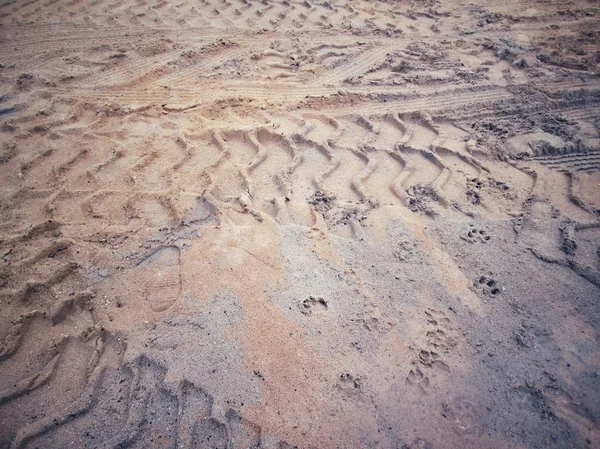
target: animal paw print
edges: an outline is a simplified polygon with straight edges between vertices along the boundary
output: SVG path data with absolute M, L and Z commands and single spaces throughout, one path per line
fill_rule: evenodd
M 328 307 L 328 303 L 324 298 L 320 297 L 316 297 L 310 296 L 309 298 L 304 300 L 300 305 L 300 312 L 306 316 L 310 316 L 327 311 Z
M 433 326 L 438 326 L 447 329 L 451 329 L 451 320 L 446 316 L 444 312 L 438 311 L 434 309 L 426 309 L 425 313 L 428 323 Z
M 343 373 L 340 375 L 339 382 L 338 386 L 339 385 L 349 386 L 351 388 L 356 389 L 360 389 L 362 383 L 360 377 L 355 376 L 350 373 Z
M 458 345 L 458 342 L 455 338 L 448 334 L 448 332 L 441 329 L 437 329 L 432 331 L 428 331 L 426 335 L 427 337 L 427 341 L 429 345 L 446 352 Z
M 397 245 L 396 251 L 394 249 L 393 255 L 398 261 L 402 262 L 409 261 L 414 262 L 414 260 L 418 255 L 418 250 L 416 242 L 400 241 Z
M 430 382 L 428 378 L 418 367 L 410 371 L 406 379 L 408 385 L 410 385 L 418 389 L 422 393 L 427 394 Z
M 471 223 L 468 230 L 465 235 L 461 236 L 462 239 L 468 242 L 473 243 L 481 243 L 485 244 L 489 241 L 491 237 L 485 230 L 476 228 Z
M 455 347 L 458 343 L 457 339 L 453 336 L 451 321 L 443 312 L 432 309 L 429 309 L 425 311 L 428 323 L 433 328 L 426 333 L 427 344 L 436 349 L 446 352 Z
M 473 404 L 468 400 L 462 397 L 458 397 L 447 403 L 442 403 L 442 416 L 450 420 L 454 430 L 460 435 L 472 434 L 476 432 L 476 417 Z
M 523 321 L 520 328 L 514 332 L 514 337 L 518 345 L 523 348 L 532 348 L 551 347 L 555 344 L 552 336 L 552 332 L 548 330 Z
M 451 371 L 448 366 L 436 352 L 423 350 L 419 354 L 419 361 L 426 367 L 435 367 L 447 372 Z
M 491 276 L 482 275 L 473 282 L 474 289 L 478 291 L 487 296 L 496 296 L 502 292 L 503 288 L 499 286 L 497 282 Z
M 474 205 L 481 205 L 481 190 L 483 186 L 483 181 L 477 178 L 467 179 L 467 186 L 466 195 L 468 200 Z
M 343 393 L 346 398 L 354 400 L 360 400 L 362 394 L 364 381 L 363 377 L 349 373 L 342 373 L 337 381 L 336 386 L 339 391 Z

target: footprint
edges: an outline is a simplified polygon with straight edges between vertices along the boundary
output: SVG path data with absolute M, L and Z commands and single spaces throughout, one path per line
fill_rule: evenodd
M 502 292 L 503 288 L 499 286 L 497 282 L 491 277 L 486 275 L 482 275 L 473 282 L 473 286 L 475 290 L 480 292 L 487 296 L 496 296 Z
M 427 331 L 426 336 L 428 346 L 444 352 L 448 352 L 453 348 L 458 345 L 458 341 L 453 330 L 452 324 L 449 318 L 445 314 L 444 312 L 431 309 L 427 309 L 425 313 L 428 324 L 433 328 Z
M 523 321 L 521 327 L 515 330 L 513 334 L 516 342 L 521 348 L 536 348 L 534 349 L 544 348 L 554 350 L 556 349 L 556 344 L 552 336 L 552 332 L 548 330 Z
M 418 368 L 414 368 L 416 369 L 411 370 L 406 378 L 407 384 L 415 387 L 419 389 L 422 393 L 427 394 L 430 382 L 428 377 Z
M 451 329 L 451 321 L 444 312 L 429 308 L 425 312 L 426 317 L 428 323 L 434 326 L 438 326 L 447 329 Z
M 443 416 L 451 420 L 452 425 L 455 431 L 460 435 L 472 434 L 477 432 L 476 423 L 476 416 L 473 404 L 468 400 L 462 397 L 458 397 L 447 403 L 442 404 L 442 410 L 443 408 L 442 416 Z
M 358 400 L 360 399 L 363 393 L 363 388 L 364 378 L 358 375 L 354 375 L 346 372 L 341 374 L 336 384 L 336 388 L 341 392 L 342 392 L 347 399 Z
M 144 285 L 145 296 L 149 303 L 152 310 L 156 312 L 163 312 L 173 305 L 180 295 L 182 286 L 181 275 L 181 253 L 179 248 L 175 246 L 165 246 L 156 250 L 144 258 L 138 265 L 139 272 L 138 278 Z
M 415 263 L 418 264 L 425 265 L 426 263 L 423 255 L 419 249 L 416 242 L 407 240 L 402 240 L 397 243 L 396 248 L 393 253 L 393 255 L 398 261 L 403 262 Z
M 432 331 L 428 331 L 426 335 L 427 339 L 427 343 L 431 346 L 439 349 L 446 352 L 457 346 L 458 342 L 454 337 L 450 335 L 442 329 L 436 329 Z
M 426 367 L 436 367 L 444 371 L 449 372 L 450 370 L 448 366 L 436 352 L 431 351 L 421 350 L 418 357 L 420 362 Z
M 471 243 L 481 243 L 485 244 L 489 241 L 491 237 L 485 230 L 476 228 L 471 224 L 465 235 L 461 235 L 461 239 Z
M 304 300 L 300 305 L 300 312 L 306 316 L 310 316 L 314 314 L 324 313 L 328 308 L 328 303 L 324 298 L 320 297 L 316 297 L 310 296 L 309 298 Z
M 474 205 L 481 205 L 481 190 L 483 186 L 483 181 L 477 178 L 473 178 L 471 179 L 467 179 L 467 186 L 466 195 L 468 200 Z

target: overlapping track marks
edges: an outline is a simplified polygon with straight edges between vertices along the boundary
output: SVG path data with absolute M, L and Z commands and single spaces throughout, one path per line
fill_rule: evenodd
M 276 50 L 266 50 L 258 54 L 253 55 L 253 59 L 259 61 L 264 68 L 266 79 L 282 79 L 295 78 L 298 67 L 300 63 L 300 56 L 295 57 Z
M 4 20 L 21 21 L 38 21 L 43 18 L 47 20 L 56 22 L 68 20 L 97 25 L 132 25 L 152 27 L 209 26 L 220 28 L 271 29 L 276 27 L 290 29 L 317 28 L 321 29 L 363 27 L 384 31 L 396 29 L 390 19 L 395 13 L 368 5 L 351 4 L 344 2 L 326 2 L 289 0 L 203 0 L 199 2 L 181 1 L 174 5 L 162 0 L 137 0 L 133 2 L 115 1 L 108 4 L 98 1 L 70 0 L 51 1 L 9 2 L 0 7 L 0 15 Z
M 46 149 L 20 153 L 19 160 L 13 157 L 8 163 L 17 165 L 21 173 L 20 188 L 11 187 L 12 201 L 25 201 L 30 205 L 26 209 L 35 222 L 48 217 L 67 224 L 82 224 L 89 221 L 123 226 L 135 221 L 151 227 L 170 226 L 193 209 L 197 198 L 204 196 L 218 211 L 218 203 L 249 214 L 260 220 L 267 214 L 274 217 L 288 215 L 286 203 L 290 201 L 304 208 L 316 192 L 336 198 L 340 204 L 363 204 L 368 208 L 380 203 L 406 205 L 408 190 L 427 185 L 442 206 L 469 203 L 467 180 L 489 175 L 489 169 L 473 155 L 473 142 L 468 140 L 469 134 L 444 119 L 434 119 L 426 112 L 342 116 L 337 120 L 330 114 L 293 113 L 271 127 L 256 127 L 250 119 L 246 127 L 237 130 L 225 127 L 198 133 L 177 131 L 169 121 L 163 127 L 175 129 L 165 136 L 157 134 L 156 110 L 145 109 L 127 121 L 127 131 L 121 126 L 110 138 L 105 131 L 113 119 L 108 111 L 95 116 L 89 131 L 59 123 L 51 129 L 57 139 L 77 138 L 82 144 L 76 151 L 58 143 Z M 287 134 L 277 131 L 290 119 L 298 129 Z M 131 145 L 124 149 L 113 136 L 129 137 Z M 26 146 L 28 133 L 24 133 L 17 144 Z M 9 221 L 14 223 L 25 216 L 16 215 Z M 198 120 L 207 125 L 205 119 L 198 115 Z
M 217 40 L 206 45 L 199 45 L 189 52 L 184 52 L 176 45 L 165 43 L 159 40 L 148 46 L 148 50 L 159 54 L 147 57 L 144 53 L 127 52 L 125 58 L 114 67 L 81 80 L 82 86 L 93 86 L 94 90 L 100 89 L 108 94 L 112 92 L 120 92 L 133 88 L 138 91 L 145 87 L 148 91 L 149 96 L 163 97 L 160 103 L 177 102 L 178 86 L 184 91 L 197 83 L 200 77 L 205 77 L 226 61 L 238 59 L 247 49 L 234 42 L 226 43 Z M 170 88 L 167 97 L 158 93 L 166 87 Z M 65 88 L 58 88 L 56 92 L 63 92 Z
M 578 215 L 573 215 L 572 211 L 555 207 L 554 198 L 547 199 L 536 195 L 530 199 L 524 208 L 523 215 L 519 220 L 515 221 L 515 228 L 520 242 L 542 261 L 567 267 L 583 278 L 596 285 L 600 285 L 600 272 L 597 267 L 596 243 L 600 232 L 600 221 L 593 214 L 581 215 L 582 209 Z
M 370 25 L 374 22 L 368 18 L 374 14 L 365 14 L 355 10 L 347 3 L 334 1 L 330 2 L 287 0 L 276 1 L 262 0 L 219 0 L 215 1 L 207 0 L 194 8 L 203 19 L 211 22 L 211 25 L 224 28 L 231 27 L 258 29 L 271 29 L 276 28 L 299 29 L 310 28 L 331 29 L 348 28 L 352 26 L 365 26 Z
M 14 283 L 12 276 L 15 272 L 4 272 L 2 281 L 3 285 L 0 291 L 0 297 L 8 304 L 14 304 L 15 307 L 22 303 L 39 306 L 51 304 L 56 295 L 54 291 L 54 286 L 59 286 L 68 278 L 76 273 L 79 267 L 77 263 L 68 255 L 72 242 L 65 240 L 56 240 L 54 243 L 47 245 L 27 259 L 13 263 L 13 270 L 17 270 L 20 276 L 24 276 L 26 281 L 22 283 Z M 17 245 L 12 241 L 6 241 L 5 245 L 12 249 Z M 66 254 L 58 254 L 64 252 Z
M 26 32 L 23 26 L 5 26 L 2 31 L 2 43 L 0 43 L 0 53 L 5 54 L 10 51 L 11 45 L 7 42 L 19 41 L 20 51 L 16 54 L 12 55 L 11 59 L 24 71 L 33 71 L 40 67 L 48 67 L 48 69 L 56 69 L 55 65 L 65 57 L 62 52 L 67 51 L 75 53 L 83 48 L 90 49 L 97 47 L 89 32 L 89 28 L 72 24 L 68 25 L 60 24 L 31 24 L 26 26 Z M 128 42 L 127 30 L 123 28 L 101 28 L 94 31 L 105 40 L 107 47 L 124 45 Z M 147 38 L 156 37 L 155 33 L 146 31 Z M 88 50 L 88 54 L 94 52 Z
M 198 447 L 245 448 L 261 446 L 261 429 L 229 408 L 218 414 L 213 411 L 213 398 L 201 389 L 187 381 L 166 381 L 166 369 L 142 353 L 133 360 L 124 360 L 126 349 L 125 338 L 109 333 L 99 322 L 94 290 L 83 289 L 87 283 L 78 275 L 79 269 L 71 258 L 77 243 L 60 239 L 61 225 L 48 220 L 1 240 L 4 262 L 10 262 L 10 270 L 0 272 L 0 299 L 7 314 L 1 317 L 3 331 L 0 338 L 0 446 L 15 449 L 25 448 L 32 444 L 47 447 L 63 447 L 66 440 L 81 447 L 88 445 L 99 448 L 150 447 L 160 441 L 161 447 L 193 448 Z M 149 255 L 139 266 L 142 271 L 168 251 L 171 258 L 178 257 L 178 248 L 166 247 Z M 161 311 L 170 305 L 160 296 L 157 310 Z M 177 267 L 166 266 L 163 259 L 160 263 L 162 271 Z M 172 286 L 157 279 L 159 288 Z M 164 281 L 171 282 L 174 277 L 164 276 Z
M 5 331 L 0 349 L 0 404 L 3 420 L 0 430 L 0 445 L 8 447 L 12 434 L 22 423 L 34 420 L 56 406 L 66 406 L 71 398 L 69 393 L 80 387 L 78 381 L 71 383 L 71 391 L 66 387 L 74 375 L 88 376 L 93 369 L 94 352 L 98 349 L 97 332 L 90 325 L 93 321 L 88 306 L 94 294 L 86 288 L 79 274 L 79 265 L 74 261 L 72 249 L 74 242 L 61 237 L 61 227 L 57 222 L 46 221 L 6 236 L 2 240 L 4 266 L 0 275 L 0 299 L 7 314 L 2 319 L 2 326 Z M 49 392 L 57 395 L 57 403 L 48 404 L 44 399 Z M 81 312 L 65 323 L 66 316 L 75 310 Z M 12 407 L 14 401 L 19 401 L 19 407 Z M 7 320 L 18 317 L 11 322 Z
M 255 193 L 253 183 L 248 172 L 260 165 L 266 156 L 264 148 L 257 142 L 256 137 L 244 131 L 215 131 L 212 136 L 213 144 L 220 150 L 220 158 L 206 170 L 206 175 L 210 180 L 210 185 L 205 194 L 209 199 L 215 198 L 220 204 L 239 205 L 244 212 L 248 212 L 261 222 L 263 218 L 261 212 L 254 208 L 252 201 Z
M 600 169 L 600 150 L 588 150 L 586 151 L 582 149 L 581 151 L 566 152 L 563 154 L 543 155 L 535 156 L 532 159 L 549 168 L 560 171 L 569 172 L 589 172 Z
M 44 352 L 49 355 L 39 358 L 43 365 L 30 360 L 20 366 L 34 371 L 32 375 L 19 379 L 14 372 L 5 372 L 5 379 L 25 388 L 15 389 L 11 397 L 1 406 L 10 407 L 12 399 L 19 399 L 25 413 L 36 409 L 35 418 L 21 427 L 18 425 L 28 421 L 19 416 L 4 428 L 3 439 L 8 444 L 12 440 L 11 448 L 23 448 L 32 440 L 53 430 L 86 413 L 94 403 L 94 394 L 108 365 L 108 360 L 117 356 L 115 348 L 107 349 L 106 345 L 114 342 L 107 342 L 104 333 L 98 328 L 90 326 L 78 335 L 71 332 L 56 339 L 51 340 Z M 18 357 L 27 349 L 31 351 L 39 348 L 30 346 L 34 332 L 31 328 L 23 344 L 23 349 L 17 352 L 14 357 Z M 46 408 L 40 399 L 50 392 L 55 393 L 59 401 Z M 49 330 L 44 323 L 48 319 L 40 319 L 35 323 L 38 328 L 46 328 L 47 336 L 55 336 L 57 328 Z M 44 391 L 38 387 L 43 386 Z
M 582 192 L 581 176 L 598 173 L 600 168 L 598 152 L 595 147 L 589 148 L 580 141 L 566 143 L 561 149 L 548 145 L 533 146 L 535 155 L 527 162 L 520 162 L 515 165 L 534 179 L 528 201 L 524 204 L 522 221 L 517 221 L 516 228 L 520 240 L 537 257 L 544 261 L 569 267 L 577 274 L 596 285 L 600 285 L 600 274 L 597 268 L 597 260 L 592 255 L 595 251 L 593 241 L 597 241 L 600 227 L 599 210 L 588 191 Z
M 472 55 L 478 50 L 469 47 L 469 52 L 465 49 L 458 47 L 460 41 L 448 42 L 441 47 L 438 41 L 431 39 L 409 39 L 407 43 L 398 42 L 394 45 L 386 44 L 388 50 L 385 57 L 367 67 L 365 71 L 345 80 L 345 86 L 367 85 L 381 88 L 395 86 L 413 86 L 417 88 L 432 88 L 436 86 L 448 88 L 453 85 L 460 86 L 467 84 L 490 84 L 497 85 L 497 81 L 481 73 L 481 67 L 475 65 L 469 66 L 471 59 L 479 60 Z M 491 55 L 490 61 L 498 59 Z
M 93 0 L 51 0 L 46 2 L 23 2 L 23 6 L 13 8 L 11 18 L 15 21 L 38 21 L 42 18 L 51 22 L 69 21 L 94 25 L 122 25 L 169 26 L 186 25 L 186 18 L 194 17 L 194 9 L 190 2 L 184 1 L 175 5 L 168 6 L 167 2 L 159 0 L 127 2 L 119 0 L 109 3 Z M 168 10 L 168 14 L 159 14 L 166 9 Z
M 328 69 L 333 68 L 346 63 L 355 56 L 360 53 L 362 45 L 355 43 L 350 43 L 346 44 L 342 43 L 337 44 L 323 43 L 307 49 L 307 54 L 311 55 L 317 63 Z
M 78 276 L 79 266 L 74 259 L 72 251 L 73 241 L 61 237 L 61 227 L 59 223 L 51 221 L 44 221 L 14 233 L 6 235 L 0 242 L 3 248 L 3 256 L 4 266 L 0 273 L 0 299 L 7 310 L 18 310 L 22 307 L 32 307 L 44 310 L 55 305 L 58 292 L 61 288 L 71 288 L 75 290 L 83 288 L 81 280 Z M 6 314 L 6 320 L 11 315 Z
M 588 219 L 597 214 L 596 207 L 586 202 L 579 192 L 581 175 L 595 172 L 600 168 L 597 147 L 597 135 L 592 131 L 592 139 L 567 141 L 561 149 L 542 145 L 533 150 L 539 152 L 533 155 L 528 163 L 519 162 L 516 166 L 531 177 L 533 185 L 529 196 L 549 201 L 563 213 L 577 219 Z M 514 129 L 515 120 L 521 124 L 523 115 L 540 118 L 540 114 L 554 114 L 570 126 L 574 125 L 592 127 L 597 108 L 597 88 L 594 81 L 583 85 L 571 85 L 567 83 L 553 83 L 536 92 L 523 92 L 522 98 L 506 101 L 498 111 L 481 112 L 479 119 L 491 117 L 498 129 Z M 468 127 L 468 120 L 477 119 L 473 116 L 456 115 L 458 122 Z M 519 132 L 526 132 L 528 124 L 518 125 L 525 129 Z
M 234 33 L 226 37 L 231 40 L 222 41 L 223 34 L 206 29 L 187 30 L 170 39 L 171 33 L 144 28 L 136 29 L 117 27 L 95 29 L 97 39 L 90 38 L 89 31 L 83 32 L 78 26 L 50 25 L 46 26 L 30 25 L 36 37 L 24 37 L 22 33 L 12 27 L 6 31 L 6 40 L 16 39 L 21 42 L 22 50 L 12 61 L 18 63 L 20 70 L 35 74 L 50 82 L 47 87 L 56 94 L 72 96 L 75 92 L 81 93 L 80 98 L 104 98 L 109 102 L 121 97 L 121 104 L 162 104 L 181 101 L 186 102 L 196 98 L 196 93 L 188 91 L 195 87 L 199 78 L 210 75 L 226 61 L 237 60 L 247 48 L 247 44 L 234 38 Z M 0 54 L 11 51 L 9 46 L 3 45 Z M 98 39 L 103 40 L 103 45 L 97 46 Z
M 597 208 L 593 205 L 586 202 L 580 192 L 580 183 L 581 175 L 594 173 L 600 170 L 600 152 L 595 148 L 588 148 L 580 142 L 568 142 L 561 150 L 550 146 L 536 149 L 537 153 L 526 163 L 517 164 L 523 171 L 531 176 L 534 181 L 530 196 L 534 198 L 548 200 L 556 207 L 564 213 L 574 218 L 584 219 L 598 214 Z
M 218 83 L 227 85 L 226 92 L 207 88 L 208 94 L 202 97 L 201 102 L 238 96 L 260 99 L 283 99 L 287 101 L 299 101 L 307 96 L 328 95 L 335 94 L 344 82 L 367 73 L 372 64 L 385 60 L 389 51 L 395 48 L 394 44 L 368 43 L 361 46 L 340 45 L 343 49 L 327 50 L 322 44 L 307 51 L 306 55 L 273 51 L 256 56 L 269 62 L 259 65 L 269 79 L 278 81 L 276 86 L 267 86 L 255 81 L 239 81 L 238 64 L 242 64 L 242 70 L 251 70 L 256 61 L 244 61 L 243 55 L 253 41 L 234 38 L 227 44 L 221 44 L 215 35 L 215 42 L 182 53 L 177 43 L 163 42 L 156 36 L 155 41 L 148 46 L 161 50 L 156 54 L 147 56 L 131 51 L 118 54 L 119 58 L 112 58 L 113 54 L 108 54 L 98 62 L 106 65 L 106 70 L 88 75 L 85 69 L 75 79 L 68 81 L 70 71 L 66 70 L 60 56 L 41 56 L 41 60 L 22 61 L 24 66 L 33 71 L 36 65 L 43 64 L 46 76 L 68 80 L 49 87 L 52 92 L 63 95 L 72 94 L 76 91 L 81 99 L 114 101 L 115 95 L 120 103 L 139 104 L 166 104 L 184 105 L 200 101 L 197 93 L 198 85 L 210 86 L 215 82 L 210 76 L 218 72 L 221 76 Z M 495 101 L 512 97 L 506 90 L 493 86 L 480 86 L 476 88 L 462 88 L 463 95 L 457 92 L 439 92 L 433 97 L 426 87 L 422 95 L 398 101 L 399 111 L 408 112 L 417 110 L 440 111 L 453 109 L 462 104 L 482 103 L 482 106 Z M 375 90 L 388 95 L 397 94 L 398 88 L 391 86 L 367 86 L 371 90 Z M 346 85 L 349 91 L 363 92 L 367 87 L 359 85 Z M 371 111 L 356 111 L 370 113 L 381 112 L 381 104 L 367 106 Z M 231 64 L 234 82 L 228 83 L 226 64 Z M 210 33 L 200 32 L 199 36 L 211 39 Z M 300 81 L 308 81 L 306 85 L 296 85 Z M 151 37 L 153 33 L 143 32 Z
M 256 133 L 258 147 L 262 150 L 257 153 L 255 162 L 251 164 L 250 172 L 255 178 L 257 203 L 261 209 L 280 221 L 285 222 L 289 220 L 286 203 L 292 199 L 294 192 L 291 176 L 298 165 L 302 163 L 302 156 L 298 151 L 296 145 L 292 143 L 291 139 L 265 128 L 259 128 Z
M 364 204 L 367 208 L 377 206 L 384 197 L 387 204 L 406 205 L 406 191 L 417 185 L 428 185 L 434 189 L 441 204 L 447 207 L 451 201 L 463 203 L 467 200 L 466 191 L 466 180 L 489 170 L 469 152 L 467 142 L 455 137 L 450 138 L 445 133 L 461 131 L 451 125 L 443 122 L 439 126 L 427 114 L 419 113 L 405 117 L 405 121 L 397 114 L 367 118 L 363 116 L 351 116 L 339 121 L 324 115 L 304 115 L 297 132 L 288 138 L 282 138 L 281 143 L 287 148 L 294 148 L 290 153 L 293 158 L 285 176 L 292 183 L 284 198 L 304 202 L 309 201 L 316 194 L 335 199 L 341 204 Z M 379 160 L 387 163 L 378 164 Z
M 319 83 L 312 80 L 317 75 L 341 65 L 348 64 L 354 56 L 360 53 L 360 46 L 356 44 L 337 44 L 321 43 L 316 45 L 310 38 L 305 41 L 296 40 L 288 43 L 278 40 L 271 42 L 269 49 L 253 54 L 250 59 L 259 63 L 258 71 L 264 73 L 265 78 L 271 80 L 279 80 L 298 83 L 310 80 L 308 88 L 306 86 L 302 89 L 308 93 L 310 87 L 320 87 Z M 297 89 L 303 87 L 296 84 Z
M 580 177 L 577 172 L 569 171 L 558 171 L 541 167 L 537 167 L 533 168 L 529 165 L 520 164 L 519 168 L 530 176 L 533 180 L 530 197 L 539 200 L 548 201 L 564 214 L 576 219 L 588 219 L 598 214 L 597 208 L 588 202 L 581 196 L 580 189 Z
M 358 119 L 372 135 L 371 144 L 379 153 L 383 152 L 402 165 L 402 169 L 389 186 L 389 190 L 406 203 L 406 191 L 416 186 L 431 186 L 441 204 L 447 206 L 451 200 L 461 202 L 465 200 L 465 181 L 467 177 L 478 175 L 483 170 L 487 171 L 484 165 L 467 152 L 466 143 L 460 142 L 450 146 L 444 145 L 448 138 L 443 128 L 436 124 L 427 113 L 418 113 L 400 117 L 398 114 L 388 114 L 381 118 L 377 118 L 377 125 L 362 117 Z M 458 130 L 446 123 L 444 127 L 453 130 Z M 382 170 L 389 170 L 389 166 L 382 166 Z M 377 168 L 373 178 L 377 178 Z M 453 188 L 449 188 L 450 180 Z M 378 191 L 377 196 L 383 193 Z
M 444 89 L 423 87 L 416 95 L 413 89 L 406 91 L 396 88 L 374 86 L 369 89 L 375 92 L 380 91 L 386 95 L 386 102 L 366 102 L 362 104 L 358 103 L 349 108 L 353 113 L 368 116 L 384 115 L 392 112 L 402 114 L 410 114 L 418 111 L 422 111 L 437 116 L 457 118 L 457 122 L 462 123 L 472 119 L 480 114 L 484 116 L 493 115 L 499 104 L 507 102 L 516 102 L 521 106 L 521 102 L 515 99 L 515 95 L 503 87 L 481 84 L 483 85 Z M 538 100 L 534 103 L 535 110 L 539 110 L 542 106 Z M 334 107 L 330 107 L 331 113 L 337 115 Z
M 37 311 L 24 315 L 13 323 L 5 337 L 0 356 L 0 371 L 3 375 L 0 390 L 0 409 L 11 408 L 11 413 L 4 413 L 0 439 L 4 447 L 20 449 L 33 442 L 49 447 L 59 447 L 67 434 L 78 445 L 92 444 L 100 448 L 148 447 L 159 441 L 162 447 L 193 448 L 200 447 L 244 449 L 261 446 L 261 428 L 241 416 L 229 407 L 222 416 L 216 416 L 213 407 L 213 398 L 203 390 L 188 381 L 166 381 L 167 370 L 143 354 L 129 362 L 124 362 L 125 345 L 118 336 L 112 335 L 93 323 L 91 316 L 84 317 L 87 307 L 82 300 L 77 308 L 62 316 L 45 314 Z M 43 398 L 50 391 L 57 393 L 58 403 L 46 404 Z M 110 410 L 105 410 L 101 398 L 111 397 Z M 71 326 L 73 319 L 80 324 L 82 330 L 78 332 Z M 20 400 L 18 410 L 11 406 L 15 400 Z
M 244 60 L 245 53 L 262 39 L 249 37 L 237 29 L 226 35 L 213 28 L 188 28 L 174 34 L 167 29 L 108 27 L 96 27 L 95 32 L 102 36 L 106 49 L 100 49 L 97 58 L 91 60 L 81 48 L 96 49 L 95 41 L 81 26 L 47 25 L 30 25 L 31 29 L 39 30 L 39 38 L 25 37 L 12 26 L 6 33 L 7 39 L 18 38 L 22 47 L 21 70 L 38 71 L 54 83 L 47 86 L 50 91 L 62 95 L 72 95 L 75 91 L 80 99 L 115 101 L 124 104 L 188 104 L 241 96 L 245 98 L 298 101 L 310 96 L 335 94 L 342 86 L 350 92 L 378 91 L 382 94 L 398 95 L 398 86 L 356 85 L 344 82 L 361 77 L 387 61 L 389 53 L 398 51 L 402 46 L 395 40 L 382 41 L 370 38 L 358 44 L 345 38 L 338 44 L 325 43 L 311 35 L 294 51 L 267 50 L 254 61 Z M 453 109 L 461 105 L 485 104 L 512 97 L 511 93 L 499 87 L 480 83 L 478 87 L 462 87 L 463 95 L 456 90 L 439 92 L 432 96 L 432 87 L 420 89 L 423 94 L 412 98 L 407 89 L 408 97 L 399 102 L 401 112 L 424 110 L 434 112 Z M 266 86 L 258 80 L 241 80 L 242 74 L 253 70 L 257 62 L 270 81 L 277 80 L 277 84 Z M 212 78 L 217 72 L 220 76 L 217 85 L 228 85 L 226 90 L 207 88 L 217 82 Z M 84 67 L 87 63 L 104 65 L 104 70 L 94 72 Z M 63 52 L 70 51 L 76 54 L 65 66 Z M 199 86 L 207 86 L 201 100 L 198 95 Z M 10 46 L 4 45 L 0 51 L 10 52 Z M 366 106 L 381 109 L 380 104 Z M 305 54 L 302 48 L 305 44 L 309 46 Z M 57 49 L 48 53 L 48 48 Z
M 385 60 L 389 51 L 389 47 L 375 43 L 363 45 L 359 53 L 350 59 L 346 64 L 342 64 L 329 70 L 327 73 L 313 81 L 313 85 L 326 86 L 339 86 L 345 81 L 364 74 L 374 65 L 378 65 Z
M 350 116 L 338 121 L 326 115 L 303 114 L 299 118 L 297 131 L 287 136 L 265 128 L 252 128 L 236 131 L 226 129 L 213 132 L 212 143 L 220 152 L 219 159 L 205 169 L 203 177 L 208 180 L 204 192 L 206 198 L 211 198 L 215 206 L 234 207 L 239 211 L 249 213 L 261 221 L 265 213 L 280 220 L 288 220 L 287 202 L 295 209 L 304 209 L 316 195 L 335 200 L 340 207 L 361 205 L 366 210 L 382 203 L 405 206 L 407 202 L 407 191 L 419 186 L 429 186 L 435 193 L 435 199 L 446 208 L 452 203 L 464 204 L 469 201 L 467 194 L 467 180 L 489 172 L 488 168 L 470 153 L 462 131 L 446 122 L 437 123 L 426 113 L 417 113 L 401 117 L 397 114 L 370 117 Z M 459 137 L 446 135 L 449 133 L 462 133 Z
M 323 184 L 340 165 L 340 157 L 332 150 L 331 146 L 343 132 L 339 122 L 326 115 L 316 116 L 310 115 L 306 117 L 296 135 L 296 139 L 301 140 L 315 148 L 323 154 L 327 159 L 328 163 L 323 170 L 315 174 L 313 181 L 315 186 L 319 191 L 326 192 L 327 188 Z
M 58 139 L 68 138 L 79 143 L 79 149 L 73 151 L 69 145 L 60 145 L 60 139 L 55 148 L 32 151 L 33 157 L 23 150 L 30 145 L 27 138 L 20 138 L 16 144 L 23 154 L 7 162 L 19 168 L 20 174 L 19 178 L 3 187 L 8 204 L 23 203 L 23 208 L 12 208 L 12 215 L 6 215 L 2 225 L 9 228 L 23 219 L 34 222 L 50 218 L 65 224 L 101 223 L 108 225 L 126 225 L 132 220 L 140 220 L 150 226 L 165 226 L 175 222 L 193 208 L 196 198 L 205 186 L 200 172 L 216 158 L 216 151 L 207 146 L 189 144 L 183 134 L 175 132 L 165 137 L 146 133 L 153 126 L 150 122 L 136 119 L 129 126 L 126 134 L 131 138 L 130 144 L 126 150 L 115 140 L 105 135 L 101 123 L 98 132 L 91 131 L 83 132 L 58 126 L 54 132 Z

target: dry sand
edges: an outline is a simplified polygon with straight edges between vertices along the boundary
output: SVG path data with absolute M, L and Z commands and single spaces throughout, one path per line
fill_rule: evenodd
M 424 1 L 304 0 L 11 0 L 0 7 L 0 448 L 185 448 L 271 449 L 595 448 L 600 447 L 600 8 L 598 1 Z

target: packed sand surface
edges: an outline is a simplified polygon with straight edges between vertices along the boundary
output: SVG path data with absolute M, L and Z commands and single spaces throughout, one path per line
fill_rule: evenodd
M 0 448 L 407 449 L 600 448 L 600 3 L 596 0 L 419 1 L 305 0 L 5 0 L 0 9 Z

